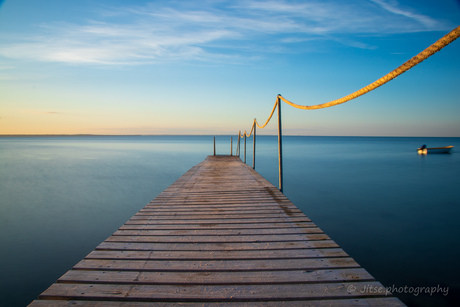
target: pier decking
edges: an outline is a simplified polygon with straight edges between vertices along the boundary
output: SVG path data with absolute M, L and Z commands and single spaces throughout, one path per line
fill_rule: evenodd
M 320 306 L 399 306 L 403 305 L 398 299 L 385 292 L 383 286 L 362 268 L 295 206 L 275 187 L 237 157 L 225 156 L 210 156 L 192 168 L 139 212 L 39 296 L 30 306 L 162 306 L 169 303 L 196 306 L 208 305 L 301 306 L 311 305 Z

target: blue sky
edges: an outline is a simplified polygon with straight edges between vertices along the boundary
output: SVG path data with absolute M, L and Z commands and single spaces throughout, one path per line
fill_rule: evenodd
M 339 98 L 363 87 L 397 67 L 460 24 L 460 1 L 333 0 L 319 1 L 113 1 L 5 0 L 0 6 L 0 134 L 237 134 L 239 130 L 250 129 L 254 117 L 264 123 L 279 93 L 295 103 L 313 105 Z M 455 41 L 429 59 L 382 87 L 346 104 L 322 110 L 304 111 L 283 104 L 283 125 L 285 134 L 322 135 L 460 136 L 460 60 L 460 41 Z M 260 133 L 275 134 L 276 125 L 273 121 Z

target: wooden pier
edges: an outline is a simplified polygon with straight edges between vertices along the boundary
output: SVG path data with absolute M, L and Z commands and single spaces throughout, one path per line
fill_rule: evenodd
M 384 287 L 362 268 L 295 206 L 275 187 L 237 157 L 227 156 L 210 156 L 192 168 L 128 221 L 117 231 L 40 295 L 30 306 L 161 306 L 169 304 L 200 306 L 403 306 L 400 301 L 384 291 Z

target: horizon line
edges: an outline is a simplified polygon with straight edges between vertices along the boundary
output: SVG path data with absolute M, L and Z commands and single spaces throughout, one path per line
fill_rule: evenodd
M 105 136 L 109 137 L 132 136 L 231 136 L 229 137 L 236 136 L 236 134 L 0 134 L 0 137 L 77 137 L 86 136 L 90 137 Z M 460 138 L 460 136 L 412 136 L 408 135 L 406 136 L 384 135 L 309 135 L 287 134 L 283 134 L 283 136 L 315 137 L 377 137 L 375 138 L 381 137 L 416 138 Z M 258 134 L 258 136 L 272 136 L 276 137 L 278 134 Z

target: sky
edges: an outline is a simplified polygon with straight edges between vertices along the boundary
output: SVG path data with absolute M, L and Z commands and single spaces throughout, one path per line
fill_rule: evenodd
M 249 0 L 151 1 L 91 0 L 67 1 L 0 0 L 0 134 L 195 134 L 206 135 L 233 134 L 250 129 L 254 118 L 260 123 L 265 122 L 279 94 L 297 104 L 308 105 L 323 103 L 345 96 L 369 84 L 397 67 L 430 45 L 460 24 L 460 0 L 302 0 Z M 460 38 L 439 52 L 389 83 L 361 97 L 341 105 L 321 110 L 298 110 L 286 104 L 282 105 L 283 132 L 287 135 L 380 136 L 437 136 L 460 137 Z M 258 134 L 276 134 L 277 121 L 273 121 Z

